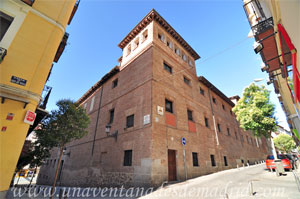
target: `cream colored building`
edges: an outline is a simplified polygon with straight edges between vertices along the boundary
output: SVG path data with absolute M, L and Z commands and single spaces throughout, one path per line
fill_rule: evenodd
M 244 9 L 248 18 L 251 28 L 251 32 L 248 34 L 254 36 L 256 41 L 253 47 L 255 51 L 261 55 L 263 63 L 261 67 L 263 71 L 269 72 L 269 79 L 268 84 L 273 83 L 275 91 L 284 111 L 285 111 L 290 128 L 299 132 L 300 132 L 300 103 L 300 77 L 299 73 L 300 69 L 299 62 L 299 52 L 296 51 L 300 49 L 300 0 L 244 0 Z

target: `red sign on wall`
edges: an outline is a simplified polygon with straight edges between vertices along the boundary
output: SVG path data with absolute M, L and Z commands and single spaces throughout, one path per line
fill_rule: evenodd
M 24 122 L 28 124 L 33 125 L 36 115 L 37 114 L 33 112 L 28 110 L 26 113 L 24 120 Z
M 14 114 L 12 113 L 8 113 L 7 118 L 6 116 L 6 120 L 13 120 Z

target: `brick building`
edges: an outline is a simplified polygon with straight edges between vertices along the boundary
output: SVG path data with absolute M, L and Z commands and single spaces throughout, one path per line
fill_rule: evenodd
M 235 104 L 206 79 L 196 75 L 195 62 L 200 57 L 189 45 L 156 11 L 152 10 L 118 45 L 123 51 L 123 56 L 119 59 L 120 65 L 115 67 L 80 98 L 78 102 L 85 108 L 91 119 L 88 135 L 81 139 L 68 144 L 59 176 L 59 184 L 67 186 L 116 186 L 120 185 L 133 186 L 158 186 L 165 181 L 185 180 L 185 173 L 182 137 L 186 138 L 186 169 L 187 177 L 191 178 L 214 172 L 239 166 L 248 162 L 253 163 L 264 158 L 268 151 L 266 139 L 254 139 L 251 134 L 240 129 L 234 115 L 231 110 Z M 53 182 L 58 155 L 58 150 L 53 150 L 52 155 L 41 169 L 38 181 L 39 184 L 49 184 Z

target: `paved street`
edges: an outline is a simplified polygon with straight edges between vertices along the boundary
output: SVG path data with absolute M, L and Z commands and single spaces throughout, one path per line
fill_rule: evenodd
M 227 198 L 231 199 L 250 198 L 268 198 L 270 199 L 281 198 L 300 199 L 300 193 L 297 188 L 296 182 L 292 172 L 286 172 L 285 176 L 276 177 L 276 172 L 272 173 L 265 170 L 265 163 L 260 165 L 255 165 L 248 168 L 233 169 L 193 179 L 186 182 L 176 184 L 168 186 L 142 198 L 144 199 L 163 198 Z M 254 195 L 249 197 L 249 182 L 252 181 Z M 173 196 L 177 195 L 177 197 Z
M 273 199 L 280 198 L 299 199 L 300 195 L 292 172 L 286 172 L 286 175 L 278 177 L 277 178 L 276 173 L 268 172 L 265 168 L 265 164 L 261 164 L 248 167 L 228 170 L 189 180 L 185 182 L 177 183 L 165 186 L 155 191 L 148 195 L 141 197 L 143 199 L 151 199 L 160 198 L 164 199 L 173 198 L 171 199 L 184 198 L 196 199 L 203 198 L 226 198 L 230 199 L 253 198 L 264 198 Z M 123 189 L 122 193 L 118 192 L 111 192 L 103 188 L 98 190 L 90 188 L 83 188 L 74 195 L 73 196 L 74 191 L 69 192 L 69 198 L 138 198 L 136 191 L 128 189 L 127 190 Z M 251 181 L 253 185 L 253 196 L 249 195 L 250 186 L 249 183 Z M 8 198 L 20 198 L 18 197 L 13 197 L 13 193 L 9 192 Z M 30 197 L 25 194 L 21 196 L 24 198 L 34 198 L 33 194 Z M 43 198 L 48 196 L 41 194 L 35 197 L 36 198 Z M 49 187 L 44 187 L 46 191 L 49 196 Z M 54 196 L 58 196 L 59 192 L 58 190 Z

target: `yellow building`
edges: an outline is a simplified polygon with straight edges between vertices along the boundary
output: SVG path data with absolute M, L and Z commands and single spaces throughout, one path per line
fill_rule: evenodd
M 299 63 L 300 57 L 300 53 L 296 51 L 300 49 L 300 0 L 243 0 L 244 4 L 244 9 L 249 21 L 251 28 L 249 35 L 254 36 L 256 41 L 253 46 L 256 53 L 260 53 L 263 62 L 261 67 L 262 71 L 268 72 L 269 76 L 268 84 L 273 84 L 276 93 L 284 111 L 285 111 L 290 128 L 295 132 L 300 132 L 300 67 Z
M 0 189 L 0 199 L 8 189 L 29 128 L 36 124 L 37 120 L 42 118 L 45 114 L 45 105 L 41 97 L 42 92 L 49 75 L 53 62 L 57 62 L 64 49 L 68 36 L 65 32 L 65 28 L 72 18 L 78 6 L 79 1 L 73 0 L 61 0 L 57 1 L 49 0 L 1 0 L 0 5 L 0 15 L 1 21 L 0 34 L 0 95 L 1 99 L 0 108 Z

